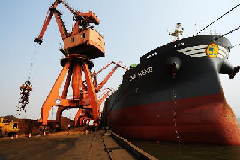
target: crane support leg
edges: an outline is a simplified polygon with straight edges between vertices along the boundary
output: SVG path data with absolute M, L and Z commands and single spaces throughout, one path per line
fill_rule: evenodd
M 61 123 L 61 116 L 63 111 L 67 109 L 67 107 L 59 107 L 56 114 L 56 121 L 60 123 Z
M 64 87 L 64 89 L 61 96 L 62 99 L 66 99 L 67 98 L 68 90 L 71 80 L 71 76 L 73 71 L 72 68 L 69 68 L 68 73 Z
M 83 117 L 80 117 L 79 123 L 81 127 L 83 124 Z
M 76 62 L 72 62 L 74 63 L 73 70 L 72 81 L 73 97 L 74 100 L 78 100 L 82 98 L 80 95 L 80 89 L 82 89 L 82 71 L 80 63 L 77 60 Z
M 96 124 L 97 122 L 99 110 L 98 109 L 100 108 L 97 97 L 95 90 L 95 88 L 93 84 L 91 75 L 89 71 L 88 66 L 86 63 L 83 63 L 83 68 L 85 75 L 85 77 L 88 89 L 88 98 L 86 99 L 89 99 L 89 103 L 92 107 L 92 112 L 93 118 L 95 122 Z
M 75 118 L 75 123 L 76 125 L 81 113 L 83 113 L 82 109 L 84 108 L 88 109 L 96 125 L 97 125 L 100 111 L 100 104 L 96 94 L 96 88 L 92 79 L 92 76 L 89 69 L 89 61 L 81 57 L 72 57 L 74 58 L 69 58 L 67 62 L 61 72 L 47 98 L 42 107 L 41 120 L 43 125 L 47 125 L 47 122 L 49 114 L 49 110 L 55 105 L 59 106 L 56 116 L 56 121 L 61 123 L 61 115 L 64 110 L 68 108 L 79 108 L 79 112 Z M 67 99 L 68 89 L 71 83 L 72 84 L 73 98 Z M 61 97 L 59 95 L 59 91 L 62 84 L 66 76 L 66 79 Z M 57 99 L 59 99 L 59 103 L 55 103 Z M 83 73 L 85 80 L 83 84 Z
M 49 116 L 49 111 L 55 104 L 56 99 L 60 98 L 59 95 L 59 90 L 63 81 L 68 70 L 70 65 L 69 61 L 64 67 L 58 77 L 53 87 L 44 103 L 41 109 L 41 120 L 43 124 L 43 125 L 47 125 L 47 120 Z
M 77 124 L 79 117 L 82 115 L 83 111 L 82 113 L 82 108 L 80 108 L 75 116 L 74 121 L 74 126 L 75 126 L 79 125 Z

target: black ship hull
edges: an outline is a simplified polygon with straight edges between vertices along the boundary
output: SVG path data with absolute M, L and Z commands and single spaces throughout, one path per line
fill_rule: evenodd
M 235 116 L 225 99 L 219 78 L 219 73 L 233 75 L 235 70 L 227 60 L 231 45 L 227 38 L 219 38 L 215 35 L 201 35 L 173 42 L 155 49 L 140 58 L 140 64 L 126 72 L 123 77 L 123 81 L 118 90 L 113 93 L 105 102 L 104 114 L 104 118 L 107 124 L 116 132 L 127 138 L 149 139 L 153 139 L 165 141 L 175 141 L 204 143 L 212 143 L 236 145 L 240 143 L 240 133 L 238 124 Z M 209 57 L 206 53 L 207 46 L 212 43 L 218 44 L 218 55 L 214 58 Z

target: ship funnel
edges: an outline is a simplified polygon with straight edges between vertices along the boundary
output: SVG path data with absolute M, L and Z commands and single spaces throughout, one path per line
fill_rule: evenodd
M 166 60 L 166 64 L 167 70 L 171 72 L 174 79 L 176 76 L 176 74 L 179 69 L 180 69 L 181 65 L 181 60 L 177 57 L 170 57 Z

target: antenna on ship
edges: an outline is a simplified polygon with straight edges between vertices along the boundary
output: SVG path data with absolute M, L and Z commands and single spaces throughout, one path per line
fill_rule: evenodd
M 169 33 L 169 35 L 176 37 L 177 37 L 177 40 L 181 40 L 181 39 L 183 32 L 184 28 L 181 28 L 181 23 L 177 23 L 176 26 L 176 28 L 174 32 L 173 33 Z
M 197 25 L 198 24 L 194 23 L 194 26 L 197 34 L 198 31 L 197 30 Z

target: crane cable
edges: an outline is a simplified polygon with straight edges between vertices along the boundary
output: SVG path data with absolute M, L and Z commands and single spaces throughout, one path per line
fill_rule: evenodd
M 32 81 L 34 81 L 36 76 L 37 76 L 37 75 L 45 60 L 49 54 L 50 53 L 50 49 L 51 49 L 56 39 L 57 35 L 57 33 L 56 33 L 50 45 L 45 53 L 45 54 L 41 62 L 40 63 L 40 64 L 36 70 L 33 76 Z
M 36 58 L 38 45 L 36 43 L 35 45 L 35 49 L 33 55 L 31 59 L 31 62 L 28 75 L 28 79 L 30 82 L 32 73 L 34 62 L 35 64 L 35 60 Z
M 204 28 L 200 30 L 197 34 L 198 35 L 199 34 L 213 24 L 224 17 L 224 16 L 228 14 L 235 9 L 240 6 L 240 4 L 236 5 L 236 6 L 232 8 L 221 16 L 209 24 Z

